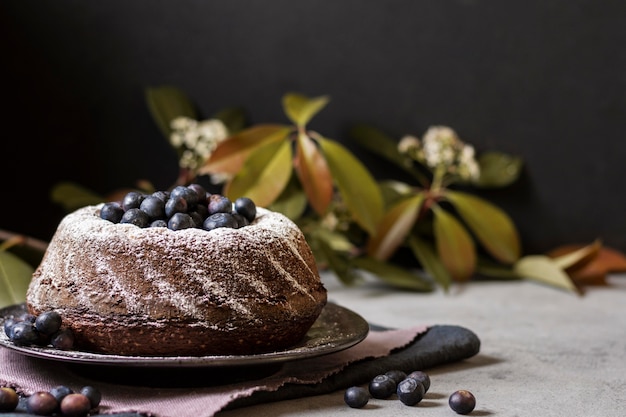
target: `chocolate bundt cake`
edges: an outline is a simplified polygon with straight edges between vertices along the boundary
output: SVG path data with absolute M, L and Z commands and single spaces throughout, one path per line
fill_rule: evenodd
M 102 205 L 82 208 L 66 216 L 59 225 L 40 264 L 33 275 L 25 303 L 32 315 L 55 309 L 61 314 L 64 324 L 74 332 L 76 349 L 109 354 L 159 356 L 240 355 L 261 353 L 288 348 L 301 340 L 320 314 L 327 301 L 327 292 L 320 279 L 312 252 L 299 228 L 284 215 L 261 208 L 256 209 L 255 218 L 245 227 L 218 227 L 208 231 L 194 226 L 175 231 L 165 227 L 138 227 L 133 224 L 114 223 L 101 217 Z

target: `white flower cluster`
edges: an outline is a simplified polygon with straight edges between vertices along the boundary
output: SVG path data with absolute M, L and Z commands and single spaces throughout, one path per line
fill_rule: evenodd
M 200 121 L 185 117 L 178 117 L 171 122 L 171 127 L 173 130 L 170 136 L 170 143 L 175 147 L 182 150 L 179 161 L 180 167 L 195 170 L 200 167 L 202 163 L 208 159 L 218 144 L 228 137 L 228 130 L 222 121 L 215 119 L 211 119 Z
M 454 175 L 459 177 L 464 180 L 477 179 L 480 174 L 480 169 L 475 157 L 475 151 L 473 146 L 464 143 L 453 129 L 445 126 L 432 126 L 426 132 L 422 140 L 412 135 L 407 135 L 402 138 L 398 145 L 399 152 L 406 155 L 410 158 L 430 168 L 433 172 L 442 171 L 447 174 Z

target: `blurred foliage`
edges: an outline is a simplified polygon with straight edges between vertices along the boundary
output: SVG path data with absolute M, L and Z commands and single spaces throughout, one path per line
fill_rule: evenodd
M 461 140 L 454 130 L 445 126 L 431 126 L 421 138 L 412 135 L 396 138 L 375 127 L 364 124 L 353 125 L 348 139 L 377 157 L 390 162 L 407 173 L 412 182 L 405 182 L 392 178 L 377 180 L 366 167 L 346 146 L 310 128 L 315 116 L 330 103 L 329 96 L 308 97 L 298 93 L 286 93 L 282 99 L 282 108 L 289 123 L 265 123 L 249 126 L 241 108 L 226 108 L 203 121 L 187 95 L 175 86 L 159 86 L 146 89 L 147 106 L 166 140 L 178 153 L 180 163 L 178 176 L 171 186 L 188 184 L 207 178 L 231 199 L 243 196 L 251 197 L 258 205 L 286 214 L 302 229 L 321 268 L 332 270 L 345 285 L 356 285 L 364 280 L 364 274 L 372 275 L 384 283 L 399 289 L 424 292 L 440 287 L 447 291 L 452 282 L 466 282 L 473 279 L 532 280 L 557 288 L 579 293 L 583 285 L 603 283 L 607 273 L 626 271 L 626 258 L 620 253 L 604 246 L 598 241 L 585 245 L 565 245 L 548 254 L 524 255 L 518 231 L 511 218 L 499 207 L 471 193 L 471 189 L 507 187 L 518 179 L 524 166 L 521 158 L 494 151 L 475 154 L 474 148 Z M 6 250 L 16 242 L 9 240 L 0 249 L 0 306 L 22 299 L 33 268 Z M 119 199 L 132 189 L 153 193 L 154 188 L 149 180 L 139 179 L 134 187 L 116 190 L 103 197 L 78 184 L 60 182 L 52 191 L 52 199 L 69 212 L 85 205 Z

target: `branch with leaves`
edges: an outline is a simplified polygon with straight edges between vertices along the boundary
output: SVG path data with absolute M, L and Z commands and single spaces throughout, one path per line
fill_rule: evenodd
M 446 126 L 433 126 L 420 138 L 411 134 L 397 139 L 367 124 L 354 126 L 349 137 L 365 149 L 405 170 L 414 181 L 408 183 L 393 179 L 377 180 L 344 145 L 310 128 L 314 117 L 329 104 L 329 96 L 309 97 L 296 93 L 285 94 L 281 102 L 288 124 L 268 123 L 248 126 L 241 108 L 226 108 L 203 121 L 190 99 L 179 89 L 167 85 L 146 89 L 147 105 L 163 135 L 179 156 L 179 175 L 171 186 L 184 185 L 207 178 L 232 200 L 245 195 L 260 205 L 285 214 L 299 225 L 312 248 L 320 267 L 332 270 L 345 285 L 352 285 L 362 281 L 364 271 L 394 287 L 416 291 L 430 291 L 439 286 L 447 290 L 452 282 L 466 282 L 474 278 L 529 279 L 571 291 L 578 291 L 581 285 L 601 283 L 609 272 L 626 272 L 626 258 L 620 253 L 604 246 L 598 241 L 585 245 L 567 245 L 546 254 L 524 256 L 518 232 L 511 218 L 497 206 L 468 192 L 472 188 L 506 187 L 518 179 L 522 166 L 522 159 L 499 152 L 486 152 L 476 155 L 474 148 L 460 139 L 454 130 Z M 85 205 L 118 199 L 130 189 L 115 190 L 107 196 L 101 196 L 78 184 L 60 183 L 52 189 L 52 198 L 69 212 Z M 6 250 L 16 243 L 14 239 L 0 247 L 0 287 L 13 294 L 9 289 L 26 285 L 32 274 Z M 401 249 L 413 255 L 413 267 L 408 268 L 396 258 Z M 155 191 L 150 181 L 140 178 L 135 188 L 144 192 Z

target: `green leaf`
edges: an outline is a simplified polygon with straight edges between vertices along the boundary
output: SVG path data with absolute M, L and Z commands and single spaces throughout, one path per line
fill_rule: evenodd
M 517 180 L 521 174 L 523 163 L 521 158 L 508 155 L 503 152 L 483 152 L 477 159 L 480 169 L 480 175 L 478 179 L 474 181 L 474 185 L 485 188 L 496 188 L 508 186 Z
M 405 240 L 409 234 L 417 218 L 421 206 L 424 199 L 424 193 L 419 193 L 401 201 L 390 209 L 383 217 L 380 222 L 376 232 L 370 239 L 368 243 L 367 252 L 369 256 L 379 260 L 384 260 L 389 258 Z
M 356 222 L 365 230 L 373 235 L 383 214 L 383 202 L 380 190 L 374 178 L 361 162 L 341 144 L 325 138 L 319 138 L 319 143 L 331 173 L 345 204 Z
M 318 215 L 323 216 L 326 212 L 329 205 L 332 199 L 334 190 L 332 176 L 325 159 L 313 140 L 304 133 L 300 133 L 297 138 L 296 147 L 296 157 L 294 162 L 294 166 L 301 184 L 307 196 L 309 203 Z
M 487 251 L 496 259 L 506 264 L 511 264 L 521 257 L 521 247 L 520 238 L 513 222 L 509 216 L 499 208 L 483 199 L 464 193 L 446 190 L 445 196 L 453 205 Z
M 476 253 L 473 241 L 468 233 L 460 222 L 451 214 L 442 209 L 438 206 L 434 204 L 433 209 L 434 218 L 433 229 L 438 253 L 440 258 L 454 280 L 461 281 L 466 281 L 471 277 L 475 270 L 476 264 Z
M 61 182 L 55 185 L 54 185 L 51 191 L 51 197 L 52 201 L 63 206 L 65 211 L 70 212 L 82 207 L 90 205 L 95 205 L 105 201 L 105 198 L 90 190 L 80 185 L 70 182 Z
M 520 258 L 514 265 L 514 270 L 520 277 L 530 279 L 545 284 L 570 291 L 577 292 L 578 290 L 570 278 L 559 266 L 552 258 L 544 255 L 530 255 Z
M 379 189 L 380 189 L 384 204 L 385 207 L 390 207 L 394 205 L 401 200 L 405 198 L 409 195 L 415 192 L 415 187 L 409 185 L 403 182 L 394 180 L 383 180 L 378 183 Z
M 225 185 L 224 194 L 233 201 L 240 197 L 247 197 L 253 200 L 258 206 L 266 207 L 275 201 L 285 188 L 290 178 L 292 170 L 291 142 L 283 141 L 270 143 L 256 149 L 251 153 L 238 173 Z
M 292 175 L 286 187 L 278 198 L 273 203 L 268 206 L 269 209 L 283 214 L 292 220 L 295 220 L 301 217 L 307 208 L 308 203 L 306 195 L 299 185 L 294 175 Z
M 494 263 L 494 262 L 484 258 L 479 258 L 477 264 L 476 272 L 484 278 L 489 278 L 499 280 L 519 280 L 522 278 L 513 270 L 512 266 L 508 265 L 506 266 L 499 263 Z
M 360 145 L 371 152 L 381 156 L 399 166 L 404 166 L 405 159 L 398 151 L 398 145 L 397 141 L 389 136 L 381 130 L 366 124 L 356 124 L 349 131 L 350 137 L 356 141 Z
M 401 267 L 369 257 L 359 257 L 351 260 L 352 264 L 356 267 L 370 272 L 384 282 L 397 288 L 415 291 L 428 292 L 433 290 L 432 282 L 426 277 L 417 273 L 414 273 L 405 268 Z
M 451 281 L 451 276 L 439 258 L 434 247 L 415 235 L 410 235 L 408 239 L 409 246 L 416 257 L 426 272 L 433 277 L 435 281 L 447 291 L 449 288 Z
M 149 110 L 155 122 L 169 143 L 169 137 L 172 131 L 171 126 L 171 121 L 178 117 L 187 117 L 193 119 L 197 119 L 197 112 L 194 106 L 185 93 L 181 90 L 175 87 L 169 86 L 148 87 L 145 92 L 145 96 Z
M 415 168 L 411 160 L 403 155 L 398 150 L 398 141 L 385 133 L 381 130 L 366 124 L 357 124 L 349 130 L 350 137 L 367 150 L 377 155 L 381 156 L 412 175 L 419 180 L 423 180 L 423 175 Z
M 221 110 L 213 116 L 213 117 L 222 121 L 227 128 L 230 135 L 233 135 L 241 131 L 245 128 L 246 124 L 246 120 L 245 113 L 243 109 L 238 107 L 232 107 Z
M 288 126 L 272 124 L 262 124 L 246 129 L 228 138 L 218 145 L 204 165 L 198 169 L 198 174 L 224 173 L 237 174 L 252 151 L 266 144 L 286 140 L 290 133 L 292 128 Z
M 288 93 L 283 96 L 283 109 L 290 120 L 299 127 L 304 127 L 314 115 L 318 113 L 329 101 L 329 96 L 323 96 L 310 98 L 298 93 Z
M 363 281 L 363 277 L 353 268 L 347 256 L 346 256 L 340 251 L 338 251 L 332 247 L 332 242 L 327 241 L 328 235 L 315 234 L 314 242 L 312 242 L 313 246 L 319 249 L 321 256 L 326 262 L 329 268 L 336 274 L 338 279 L 345 285 L 354 285 Z
M 26 293 L 34 271 L 33 267 L 10 252 L 0 251 L 0 308 L 24 302 L 26 297 Z

